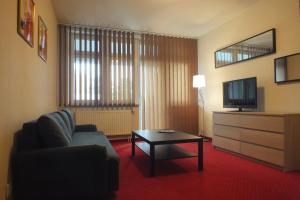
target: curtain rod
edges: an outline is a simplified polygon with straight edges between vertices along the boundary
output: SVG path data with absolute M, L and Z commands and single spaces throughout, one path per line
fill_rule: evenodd
M 161 36 L 175 37 L 177 38 L 194 39 L 199 39 L 196 37 L 189 37 L 176 35 L 160 33 L 145 31 L 129 29 L 124 28 L 120 28 L 106 27 L 90 25 L 74 24 L 62 23 L 58 23 L 58 25 L 62 25 L 76 27 L 93 28 L 98 28 L 106 30 L 119 31 L 123 31 L 132 32 L 138 34 L 149 34 Z

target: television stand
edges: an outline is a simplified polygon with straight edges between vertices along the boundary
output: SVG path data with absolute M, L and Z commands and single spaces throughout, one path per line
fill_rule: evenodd
M 276 113 L 254 112 L 247 112 L 213 112 L 213 145 L 219 149 L 230 151 L 257 160 L 282 168 L 284 171 L 299 170 L 300 168 L 300 159 L 299 155 L 300 149 L 300 114 L 294 114 L 284 113 L 280 114 Z

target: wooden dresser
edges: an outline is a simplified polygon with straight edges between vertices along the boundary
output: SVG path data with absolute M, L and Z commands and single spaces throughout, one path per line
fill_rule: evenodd
M 300 114 L 281 114 L 257 112 L 213 112 L 213 128 L 214 132 L 213 139 L 213 145 L 218 148 L 224 149 L 274 165 L 281 167 L 284 171 L 288 171 L 300 169 Z

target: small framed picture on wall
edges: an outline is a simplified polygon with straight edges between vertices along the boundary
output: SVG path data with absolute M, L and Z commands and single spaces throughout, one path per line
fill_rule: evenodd
M 39 15 L 38 20 L 38 54 L 46 63 L 47 59 L 47 27 L 42 18 Z
M 18 0 L 18 4 L 17 29 L 18 34 L 32 47 L 33 47 L 34 25 L 35 9 L 35 5 L 33 1 L 34 0 Z

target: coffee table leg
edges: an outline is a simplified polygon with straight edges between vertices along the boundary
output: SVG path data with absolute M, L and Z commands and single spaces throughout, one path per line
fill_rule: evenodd
M 136 133 L 132 132 L 132 136 L 131 140 L 132 146 L 132 157 L 136 156 L 135 155 L 135 134 Z
M 198 170 L 201 171 L 203 170 L 203 138 L 202 140 L 198 142 Z
M 150 174 L 151 176 L 155 176 L 155 145 L 152 145 L 151 143 L 150 148 Z

